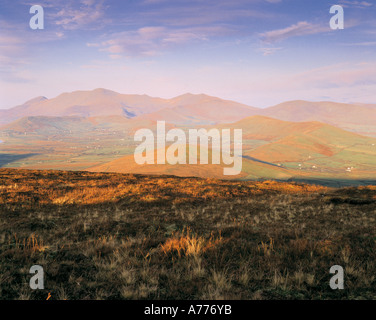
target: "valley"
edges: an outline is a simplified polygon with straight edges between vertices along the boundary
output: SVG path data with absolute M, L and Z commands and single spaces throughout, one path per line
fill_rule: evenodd
M 2 121 L 10 121 L 0 126 L 0 166 L 6 168 L 80 170 L 129 173 L 173 174 L 179 176 L 194 176 L 224 179 L 255 180 L 273 179 L 285 181 L 302 181 L 334 186 L 375 184 L 376 178 L 376 138 L 372 136 L 375 121 L 370 110 L 376 110 L 372 105 L 357 105 L 354 111 L 346 104 L 293 102 L 265 109 L 259 109 L 209 96 L 186 94 L 170 100 L 132 95 L 124 95 L 102 89 L 97 89 L 90 92 L 77 92 L 61 95 L 54 99 L 36 98 L 22 106 L 2 111 Z M 191 128 L 218 129 L 242 129 L 243 143 L 242 173 L 233 177 L 227 177 L 220 173 L 226 167 L 223 163 L 216 165 L 136 165 L 133 156 L 137 143 L 133 140 L 137 129 L 148 128 L 155 134 L 158 120 L 166 121 L 166 129 L 179 128 L 186 132 Z M 333 117 L 339 113 L 339 107 L 344 113 L 355 112 L 358 117 L 350 117 L 353 124 L 365 121 L 364 131 L 372 134 L 368 136 L 340 128 L 346 125 L 341 116 Z M 298 104 L 304 108 L 304 112 L 297 113 Z M 369 111 L 368 118 L 364 114 L 364 109 Z M 213 155 L 210 144 L 207 152 Z M 332 124 L 333 119 L 337 119 L 336 125 Z M 326 109 L 326 119 L 322 118 Z M 261 112 L 269 115 L 256 115 Z M 275 117 L 294 120 L 282 120 Z M 81 107 L 74 106 L 80 102 Z M 14 117 L 20 118 L 10 122 Z M 229 116 L 230 110 L 234 116 Z

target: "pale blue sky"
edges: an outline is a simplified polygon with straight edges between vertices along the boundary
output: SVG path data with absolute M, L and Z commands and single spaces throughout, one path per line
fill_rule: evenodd
M 52 98 L 63 92 L 78 90 L 89 90 L 101 87 L 124 93 L 146 94 L 168 98 L 188 92 L 209 94 L 259 107 L 263 107 L 294 99 L 376 103 L 376 4 L 374 0 L 363 1 L 341 0 L 332 1 L 280 0 L 166 0 L 78 0 L 20 1 L 0 0 L 0 108 L 8 108 L 40 95 Z M 345 13 L 345 30 L 333 30 L 329 29 L 330 7 L 334 4 L 343 5 Z M 45 15 L 45 30 L 33 30 L 29 29 L 30 7 L 35 4 L 43 5 Z

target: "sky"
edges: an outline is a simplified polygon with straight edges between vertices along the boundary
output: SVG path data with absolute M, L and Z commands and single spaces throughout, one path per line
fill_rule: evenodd
M 326 101 L 376 103 L 376 1 L 332 0 L 157 0 L 48 0 L 42 1 L 0 0 L 0 109 L 13 107 L 38 96 L 52 98 L 64 92 L 104 88 L 127 94 L 145 94 L 156 97 L 171 98 L 188 92 L 196 94 L 202 93 L 240 102 L 257 107 L 265 107 L 292 100 Z M 333 15 L 329 12 L 331 5 L 341 5 L 344 10 L 344 29 L 331 30 L 329 23 Z M 29 12 L 32 5 L 41 5 L 44 10 L 44 29 L 31 30 L 29 22 L 34 15 Z

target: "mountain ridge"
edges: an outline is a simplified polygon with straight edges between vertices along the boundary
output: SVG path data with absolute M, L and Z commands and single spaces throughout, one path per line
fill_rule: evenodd
M 265 116 L 280 120 L 298 122 L 317 121 L 335 126 L 348 131 L 370 136 L 376 136 L 376 105 L 357 103 L 352 104 L 327 101 L 319 101 L 291 100 L 264 109 L 204 94 L 197 94 L 187 93 L 168 99 L 153 97 L 147 95 L 123 94 L 103 88 L 99 88 L 92 90 L 82 90 L 70 92 L 65 92 L 52 99 L 40 96 L 27 101 L 23 104 L 9 109 L 0 110 L 0 125 L 6 124 L 25 116 L 72 116 L 85 117 L 108 116 L 119 116 L 130 119 L 137 118 L 141 120 L 150 120 L 154 121 L 163 120 L 178 125 L 211 125 L 225 123 L 232 123 L 248 117 L 256 115 Z

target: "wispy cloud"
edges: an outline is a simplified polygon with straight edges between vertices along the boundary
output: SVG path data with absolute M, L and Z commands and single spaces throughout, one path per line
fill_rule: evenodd
M 150 23 L 167 25 L 168 26 L 198 26 L 230 23 L 237 24 L 240 19 L 267 19 L 275 16 L 275 14 L 268 11 L 258 9 L 258 5 L 267 0 L 208 0 L 204 1 L 200 0 L 176 0 L 172 1 L 160 0 L 145 0 L 143 9 L 136 18 L 141 21 L 146 20 Z M 153 6 L 152 10 L 148 9 L 148 4 L 171 3 L 167 7 L 166 5 L 158 7 Z
M 344 0 L 340 0 L 339 4 L 343 6 L 344 7 L 348 7 L 363 8 L 361 9 L 372 7 L 373 5 L 372 3 L 365 1 L 354 1 Z
M 150 27 L 143 27 L 136 30 L 116 33 L 108 37 L 111 39 L 96 43 L 87 43 L 87 46 L 92 47 L 98 47 L 100 51 L 104 51 L 114 56 L 110 58 L 119 58 L 119 56 L 150 56 L 159 54 L 174 46 L 197 41 L 205 41 L 214 36 L 230 32 L 230 30 L 224 27 L 202 27 L 180 28 L 154 27 L 148 26 Z
M 2 80 L 6 80 L 11 82 L 18 81 L 24 82 L 25 78 L 20 75 L 20 71 L 28 64 L 29 58 L 25 54 L 26 49 L 25 46 L 25 40 L 22 33 L 16 25 L 4 21 L 0 21 L 0 29 L 2 32 L 0 35 L 0 72 Z
M 80 0 L 79 2 L 65 1 L 56 1 L 52 3 L 48 3 L 48 5 L 57 11 L 50 15 L 50 21 L 56 25 L 62 27 L 63 29 L 70 30 L 83 29 L 81 28 L 88 27 L 95 28 L 102 27 L 105 16 L 104 14 L 106 7 L 103 0 Z M 107 17 L 106 20 L 108 22 L 110 21 Z
M 265 32 L 260 34 L 260 37 L 263 42 L 268 43 L 280 42 L 289 38 L 294 37 L 307 35 L 320 33 L 330 31 L 329 26 L 324 26 L 317 24 L 313 24 L 305 21 L 301 21 L 288 27 Z
M 39 46 L 46 42 L 59 40 L 64 37 L 64 33 L 56 32 L 52 30 L 44 30 L 43 37 L 33 37 L 30 33 L 36 32 L 15 23 L 0 21 L 0 28 L 1 32 L 0 37 L 0 68 L 1 80 L 12 82 L 26 82 L 30 81 L 31 77 L 29 73 L 25 71 L 32 63 L 33 59 L 33 46 Z
M 261 51 L 265 57 L 266 56 L 272 55 L 274 54 L 278 51 L 282 50 L 284 48 L 280 47 L 265 47 L 263 48 L 259 48 L 258 52 L 259 51 Z
M 258 91 L 265 92 L 272 90 L 276 92 L 298 92 L 305 91 L 309 89 L 320 91 L 323 93 L 335 89 L 341 90 L 345 93 L 345 89 L 354 88 L 361 88 L 367 86 L 376 86 L 376 63 L 370 62 L 362 62 L 355 64 L 344 62 L 311 69 L 301 72 L 286 74 L 285 73 L 277 75 L 272 78 L 260 78 L 258 83 L 256 85 Z
M 365 47 L 376 46 L 376 41 L 368 41 L 370 42 L 366 42 L 350 43 L 346 43 L 342 45 L 349 46 L 363 46 Z
M 276 72 L 271 76 L 267 74 L 258 74 L 256 79 L 250 77 L 247 82 L 241 81 L 227 85 L 234 90 L 239 90 L 239 96 L 250 88 L 249 83 L 253 83 L 251 90 L 253 99 L 259 101 L 259 105 L 267 106 L 289 100 L 303 99 L 304 100 L 319 100 L 326 96 L 325 100 L 329 100 L 341 102 L 358 101 L 376 102 L 376 63 L 372 62 L 363 62 L 355 64 L 350 62 L 344 62 L 296 72 Z M 257 103 L 249 103 L 252 105 L 257 105 Z M 269 92 L 273 92 L 272 96 Z

